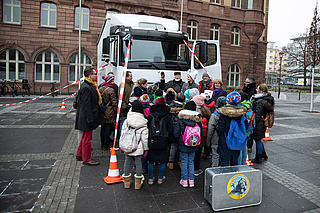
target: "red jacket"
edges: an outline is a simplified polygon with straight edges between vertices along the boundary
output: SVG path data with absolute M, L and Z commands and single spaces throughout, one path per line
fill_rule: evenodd
M 211 79 L 210 80 L 211 82 L 210 83 L 205 90 L 212 90 L 213 88 L 213 83 Z M 199 81 L 200 92 L 201 94 L 202 88 L 202 84 L 203 80 L 201 81 Z

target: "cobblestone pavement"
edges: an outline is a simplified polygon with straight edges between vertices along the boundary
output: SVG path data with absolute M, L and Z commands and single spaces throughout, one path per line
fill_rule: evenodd
M 18 148 L 13 148 L 8 144 L 8 153 L 6 150 L 0 151 L 0 207 L 1 212 L 123 212 L 144 212 L 152 209 L 156 212 L 211 212 L 211 206 L 203 200 L 202 178 L 196 180 L 196 189 L 192 191 L 185 190 L 178 184 L 174 185 L 168 180 L 163 187 L 167 187 L 157 194 L 146 183 L 139 196 L 146 199 L 138 206 L 134 206 L 130 209 L 122 207 L 127 199 L 123 187 L 118 185 L 110 186 L 103 183 L 95 183 L 96 178 L 94 172 L 98 172 L 98 180 L 107 175 L 107 166 L 109 159 L 109 152 L 98 149 L 99 143 L 93 144 L 92 156 L 103 164 L 95 168 L 83 166 L 81 162 L 75 161 L 75 151 L 78 145 L 79 132 L 73 129 L 73 123 L 74 111 L 59 112 L 60 102 L 46 104 L 30 103 L 26 106 L 18 105 L 0 109 L 0 134 L 2 135 L 1 146 L 15 136 L 7 133 L 13 131 L 17 133 L 27 130 L 31 133 L 21 137 L 27 138 L 33 136 L 40 138 L 46 136 L 37 131 L 58 130 L 63 135 L 55 147 L 48 147 L 38 150 L 28 149 L 27 144 L 23 152 Z M 270 131 L 270 137 L 275 141 L 264 143 L 270 160 L 254 167 L 262 170 L 264 177 L 263 200 L 260 206 L 231 210 L 235 212 L 320 212 L 320 114 L 301 112 L 309 109 L 309 105 L 306 101 L 298 102 L 286 98 L 293 94 L 287 94 L 285 98 L 276 99 L 276 118 L 274 127 Z M 193 198 L 180 202 L 181 206 L 174 209 L 168 207 L 171 198 L 185 193 Z M 101 205 L 94 202 L 85 201 L 87 195 L 96 195 L 95 199 L 105 199 L 106 203 Z M 166 176 L 179 177 L 179 171 L 166 169 Z M 118 155 L 119 168 L 122 170 L 123 162 L 123 155 Z M 150 202 L 155 203 L 152 207 L 145 204 L 149 202 L 149 193 L 152 197 Z M 315 110 L 320 111 L 320 103 L 315 101 Z M 140 194 L 135 190 L 135 193 L 129 192 L 129 196 Z M 23 182 L 27 183 L 19 187 L 13 188 Z M 124 196 L 117 202 L 119 195 Z M 95 139 L 99 132 L 95 131 Z M 248 156 L 254 157 L 254 152 Z M 30 170 L 32 174 L 24 173 Z M 32 187 L 38 183 L 39 187 Z M 22 142 L 19 146 L 25 146 Z M 39 176 L 33 177 L 39 172 Z M 55 120 L 56 115 L 60 118 Z M 16 171 L 15 175 L 10 173 Z M 21 125 L 22 120 L 26 121 Z M 206 164 L 205 159 L 202 164 Z M 194 202 L 195 206 L 190 205 Z

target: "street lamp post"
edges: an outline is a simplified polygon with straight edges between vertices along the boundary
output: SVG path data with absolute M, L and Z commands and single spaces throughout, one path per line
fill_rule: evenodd
M 283 52 L 281 52 L 279 53 L 280 59 L 280 68 L 279 77 L 279 81 L 278 96 L 278 100 L 280 97 L 280 89 L 281 75 L 281 68 L 282 62 Z

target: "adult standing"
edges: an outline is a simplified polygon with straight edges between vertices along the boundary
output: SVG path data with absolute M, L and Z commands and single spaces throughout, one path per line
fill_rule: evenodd
M 83 164 L 92 166 L 99 165 L 99 162 L 91 160 L 91 153 L 92 131 L 102 124 L 102 120 L 101 111 L 99 106 L 102 102 L 102 99 L 96 83 L 97 79 L 97 74 L 94 69 L 91 67 L 84 70 L 84 74 L 85 78 L 83 83 L 80 88 L 78 95 L 78 116 L 77 120 L 78 122 L 77 129 L 83 132 L 81 140 L 77 151 L 76 158 L 78 160 L 82 160 Z
M 189 73 L 187 76 L 187 82 L 183 84 L 181 91 L 183 93 L 187 90 L 189 89 L 196 88 L 200 91 L 200 87 L 199 86 L 195 81 L 196 77 L 197 77 L 196 73 Z
M 181 78 L 181 72 L 174 72 L 174 79 L 166 83 L 164 90 L 166 92 L 168 88 L 173 88 L 176 93 L 182 92 L 181 91 L 182 87 L 184 83 Z
M 222 88 L 223 84 L 222 80 L 220 79 L 215 79 L 213 82 L 214 87 L 213 88 L 213 92 L 212 96 L 211 101 L 214 101 L 216 104 L 217 99 L 221 96 L 227 97 L 225 96 L 227 96 L 227 92 Z
M 107 75 L 99 90 L 100 93 L 103 100 L 106 105 L 106 109 L 103 113 L 103 124 L 101 127 L 101 138 L 103 138 L 103 141 L 101 141 L 101 148 L 103 149 L 107 149 L 111 147 L 112 147 L 111 140 L 110 142 L 110 137 L 113 127 L 114 122 L 115 123 L 116 119 L 117 103 L 117 99 L 116 94 L 114 90 L 114 79 L 111 75 Z
M 131 71 L 126 71 L 126 75 L 124 89 L 122 103 L 121 107 L 121 111 L 120 116 L 122 117 L 126 117 L 126 115 L 125 110 L 129 102 L 129 100 L 132 90 L 134 84 L 132 80 L 132 75 Z M 119 95 L 120 93 L 121 88 L 119 86 L 118 93 Z
M 207 73 L 204 73 L 202 76 L 202 81 L 199 81 L 200 92 L 201 93 L 199 94 L 204 93 L 205 90 L 212 90 L 213 87 L 213 83 L 211 79 Z
M 139 99 L 143 94 L 147 94 L 147 88 L 148 82 L 147 84 L 147 79 L 143 78 L 141 78 L 137 80 L 132 91 L 132 94 L 130 95 L 137 97 Z
M 252 76 L 248 76 L 245 81 L 244 84 L 244 86 L 242 90 L 244 92 L 248 95 L 248 100 L 250 100 L 253 95 L 257 93 L 256 90 L 257 89 L 256 86 L 255 78 Z
M 270 92 L 268 92 L 268 88 L 266 84 L 260 84 L 257 89 L 257 94 L 254 95 L 252 99 L 252 109 L 255 114 L 256 117 L 255 122 L 256 120 L 256 125 L 253 131 L 253 135 L 252 136 L 256 143 L 256 157 L 251 161 L 254 163 L 261 163 L 263 157 L 266 161 L 268 157 L 266 154 L 263 143 L 261 139 L 265 137 L 265 134 L 266 128 L 264 124 L 263 118 L 265 118 L 267 113 L 273 111 L 274 111 L 274 98 L 272 97 Z
M 118 88 L 119 88 L 117 84 L 116 83 L 112 84 L 114 85 L 113 88 L 115 92 L 116 97 L 118 100 Z M 113 72 L 111 71 L 106 75 L 110 76 L 115 77 Z

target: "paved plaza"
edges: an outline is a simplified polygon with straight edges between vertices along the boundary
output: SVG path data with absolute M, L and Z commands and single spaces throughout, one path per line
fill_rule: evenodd
M 0 212 L 7 212 L 132 212 L 214 212 L 209 204 L 203 197 L 204 174 L 195 178 L 195 188 L 184 188 L 179 184 L 180 170 L 177 165 L 173 171 L 166 168 L 165 175 L 168 181 L 161 185 L 148 186 L 145 181 L 142 190 L 124 189 L 122 183 L 107 185 L 102 178 L 108 175 L 108 166 L 111 152 L 100 149 L 99 128 L 94 131 L 92 146 L 92 155 L 94 160 L 100 161 L 100 165 L 95 167 L 85 166 L 75 159 L 75 155 L 80 135 L 74 128 L 75 111 L 72 107 L 73 99 L 69 99 L 65 102 L 67 110 L 60 111 L 62 96 L 56 98 L 45 98 L 27 103 L 4 107 L 0 107 Z M 275 111 L 275 124 L 270 130 L 270 137 L 274 140 L 264 143 L 269 159 L 262 164 L 252 166 L 261 170 L 263 174 L 262 193 L 262 201 L 261 205 L 229 210 L 227 212 L 320 212 L 320 97 L 319 93 L 314 94 L 314 110 L 319 113 L 304 112 L 310 110 L 310 94 L 302 94 L 299 101 L 297 93 L 282 93 L 279 100 L 277 94 L 273 94 L 276 102 Z M 15 103 L 25 99 L 1 97 L 0 104 Z M 124 155 L 117 151 L 117 156 L 120 173 L 123 173 Z M 203 170 L 209 166 L 210 160 L 201 158 L 201 166 Z M 159 168 L 155 167 L 155 177 Z M 248 156 L 254 157 L 254 152 Z

